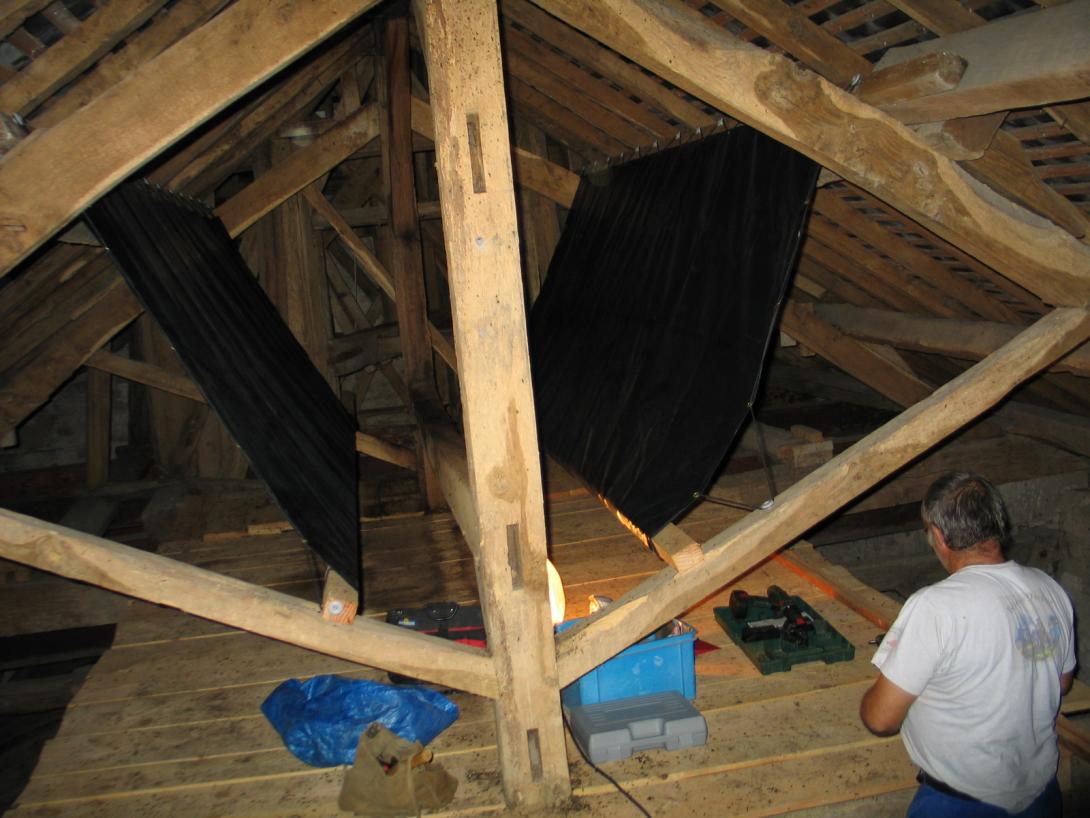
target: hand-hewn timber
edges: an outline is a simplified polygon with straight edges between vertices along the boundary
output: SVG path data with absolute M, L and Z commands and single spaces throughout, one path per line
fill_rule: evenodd
M 348 224 L 334 206 L 313 184 L 303 189 L 303 194 L 316 213 L 324 218 L 336 232 L 355 260 L 359 262 L 368 278 L 381 288 L 388 297 L 396 303 L 397 295 L 393 278 L 382 263 Z M 428 323 L 428 338 L 434 349 L 453 369 L 457 370 L 457 362 L 454 349 L 436 327 Z
M 705 562 L 683 574 L 667 568 L 603 610 L 558 637 L 558 659 L 561 683 L 566 685 L 805 532 L 810 527 L 890 475 L 995 404 L 1019 384 L 1090 337 L 1090 313 L 1080 309 L 1059 309 L 1030 327 L 1018 337 L 779 495 L 772 510 L 755 512 L 704 543 Z
M 796 57 L 804 64 L 839 84 L 847 84 L 857 75 L 865 75 L 872 69 L 869 61 L 847 48 L 842 42 L 815 23 L 802 11 L 777 0 L 723 0 L 718 4 L 733 17 Z
M 86 73 L 76 79 L 66 87 L 62 95 L 56 95 L 46 100 L 30 118 L 31 125 L 35 128 L 51 127 L 85 105 L 135 71 L 175 42 L 203 24 L 226 5 L 229 0 L 193 0 L 185 3 L 177 3 L 159 12 L 153 21 L 134 34 L 126 38 L 124 47 L 103 57 Z
M 361 617 L 348 627 L 324 621 L 313 603 L 246 582 L 0 508 L 0 554 L 4 558 L 179 610 L 326 654 L 491 697 L 496 695 L 497 685 L 491 660 L 484 651 Z
M 1077 238 L 1086 236 L 1090 221 L 1079 207 L 1041 180 L 1032 164 L 1023 151 L 1021 144 L 1014 136 L 999 130 L 994 136 L 990 145 L 977 159 L 962 161 L 962 167 L 975 177 L 1013 201 L 1055 223 Z
M 1005 19 L 922 43 L 889 50 L 878 63 L 880 69 L 932 52 L 946 51 L 964 58 L 968 64 L 965 74 L 955 89 L 894 104 L 886 109 L 901 122 L 929 122 L 1081 99 L 1090 95 L 1090 2 L 1078 1 Z
M 903 406 L 910 406 L 926 398 L 932 391 L 930 385 L 922 381 L 907 367 L 885 355 L 877 348 L 842 334 L 827 323 L 813 316 L 812 305 L 788 301 L 783 312 L 782 325 L 791 336 L 857 379 Z
M 413 5 L 422 28 L 434 115 L 436 153 L 466 439 L 468 476 L 474 500 L 480 546 L 476 562 L 480 596 L 500 690 L 496 702 L 496 732 L 506 800 L 513 806 L 540 806 L 561 802 L 570 790 L 547 589 L 545 531 L 540 466 L 530 376 L 509 136 L 496 4 L 483 0 L 419 0 Z
M 525 186 L 563 206 L 570 207 L 579 184 L 579 175 L 561 166 L 551 162 L 542 156 L 522 148 L 516 147 L 513 154 L 514 171 L 517 184 Z M 414 97 L 412 101 L 412 127 L 417 133 L 434 141 L 435 128 L 430 107 L 427 103 Z
M 165 0 L 116 0 L 102 6 L 77 28 L 77 33 L 65 37 L 0 87 L 0 111 L 28 115 L 45 99 L 81 73 L 133 31 L 147 21 L 165 4 Z
M 390 443 L 375 436 L 362 432 L 357 432 L 355 444 L 357 452 L 409 469 L 416 470 L 418 466 L 416 454 L 409 449 Z
M 1013 338 L 1021 331 L 1021 327 L 995 322 L 944 319 L 909 315 L 887 310 L 867 309 L 835 304 L 815 304 L 813 308 L 816 315 L 858 340 L 887 344 L 899 349 L 933 353 L 966 360 L 980 360 Z M 1049 371 L 1062 371 L 1090 377 L 1090 349 L 1084 344 L 1049 367 Z
M 536 4 L 719 109 L 769 134 L 872 193 L 1052 304 L 1085 305 L 1090 299 L 1090 249 L 1039 217 L 1012 206 L 928 146 L 905 126 L 787 59 L 740 42 L 728 32 L 705 25 L 698 12 L 678 5 L 639 0 L 603 0 L 592 7 L 570 0 L 535 0 Z
M 943 51 L 925 53 L 919 57 L 867 74 L 858 89 L 858 96 L 870 104 L 880 107 L 905 99 L 912 99 L 952 89 L 957 86 L 966 69 L 966 61 L 956 55 Z
M 88 368 L 116 375 L 130 381 L 153 387 L 201 403 L 206 402 L 203 394 L 194 382 L 188 377 L 171 372 L 147 362 L 115 354 L 100 348 L 85 362 Z
M 8 273 L 16 264 L 129 173 L 310 48 L 374 5 L 376 0 L 321 0 L 288 6 L 269 4 L 261 0 L 241 0 L 145 65 L 124 82 L 105 93 L 59 125 L 19 144 L 0 166 L 0 218 L 5 224 L 22 226 L 0 233 L 0 275 Z M 235 47 L 242 34 L 261 48 Z M 209 55 L 216 55 L 216 71 L 207 71 Z M 112 126 L 119 122 L 137 123 L 122 131 Z
M 98 349 L 142 312 L 142 307 L 116 273 L 108 287 L 90 306 L 74 315 L 64 331 L 51 335 L 20 360 L 18 367 L 0 376 L 0 434 L 16 427 L 41 405 Z
M 410 391 L 430 395 L 435 391 L 432 352 L 428 335 L 427 300 L 416 206 L 412 145 L 410 60 L 408 18 L 396 17 L 385 21 L 383 33 L 384 60 L 379 75 L 379 95 L 383 105 L 381 150 L 385 196 L 390 214 L 389 232 L 380 246 L 387 249 L 387 265 L 395 280 L 397 318 L 402 349 L 405 379 Z M 426 481 L 426 469 L 417 473 L 421 481 Z
M 238 235 L 271 210 L 340 163 L 358 149 L 379 135 L 378 106 L 369 105 L 343 118 L 304 148 L 290 155 L 231 198 L 216 208 L 215 214 L 224 224 L 231 235 Z

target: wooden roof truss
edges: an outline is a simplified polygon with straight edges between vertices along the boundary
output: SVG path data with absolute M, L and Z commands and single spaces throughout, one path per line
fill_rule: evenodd
M 556 691 L 786 544 L 1052 367 L 988 422 L 1090 453 L 1085 415 L 1090 288 L 1090 70 L 1090 3 L 957 0 L 671 0 L 501 0 L 415 0 L 415 28 L 394 20 L 357 24 L 376 0 L 316 0 L 284 6 L 256 0 L 115 0 L 108 4 L 52 0 L 0 2 L 0 110 L 24 117 L 32 133 L 22 140 L 15 121 L 0 176 L 0 322 L 13 330 L 0 349 L 0 434 L 12 431 L 83 364 L 193 398 L 194 385 L 164 365 L 119 360 L 102 345 L 142 312 L 100 248 L 75 244 L 74 221 L 88 204 L 134 173 L 209 201 L 261 273 L 267 215 L 292 202 L 295 224 L 327 230 L 329 264 L 310 287 L 315 299 L 328 299 L 337 333 L 389 379 L 420 426 L 420 453 L 388 449 L 363 435 L 361 448 L 418 466 L 428 496 L 445 495 L 475 556 L 491 651 L 433 642 L 368 619 L 337 626 L 297 600 L 4 511 L 0 523 L 0 555 L 318 650 L 496 698 L 505 791 L 510 804 L 555 803 L 569 788 Z M 557 234 L 556 207 L 570 204 L 581 168 L 593 170 L 734 124 L 748 123 L 812 157 L 826 168 L 782 329 L 906 411 L 745 519 L 700 544 L 674 529 L 667 536 L 696 558 L 675 563 L 554 641 L 545 605 L 545 530 L 528 360 L 516 201 L 536 227 L 521 234 L 532 298 Z M 454 337 L 429 321 L 421 253 L 447 273 Z M 437 409 L 435 365 L 458 374 L 465 439 Z M 395 302 L 405 378 L 390 366 L 379 324 L 383 297 Z M 356 228 L 378 224 L 386 265 Z M 307 348 L 328 369 L 329 328 Z M 1024 57 L 1013 66 L 997 63 L 1014 36 Z M 282 148 L 290 137 L 308 140 L 296 151 Z M 435 150 L 435 176 L 420 152 Z

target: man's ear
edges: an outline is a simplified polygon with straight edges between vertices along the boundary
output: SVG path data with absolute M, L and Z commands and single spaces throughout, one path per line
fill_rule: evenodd
M 937 546 L 941 547 L 942 550 L 946 551 L 950 550 L 948 542 L 943 532 L 934 525 L 932 523 L 930 526 L 934 540 Z

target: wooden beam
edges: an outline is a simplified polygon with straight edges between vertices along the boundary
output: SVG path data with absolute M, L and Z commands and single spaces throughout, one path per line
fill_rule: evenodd
M 843 335 L 825 322 L 814 316 L 814 305 L 789 302 L 785 305 L 781 326 L 795 339 L 872 388 L 903 406 L 910 406 L 926 398 L 932 391 L 931 386 L 921 380 L 908 368 L 893 361 L 874 347 Z
M 230 234 L 236 236 L 287 199 L 343 161 L 355 151 L 379 135 L 378 106 L 368 105 L 341 119 L 331 128 L 320 135 L 310 144 L 292 154 L 216 208 L 215 214 L 224 224 Z
M 311 226 L 310 209 L 302 194 L 293 194 L 269 213 L 271 239 L 261 283 L 289 329 L 304 349 L 315 367 L 334 389 L 335 380 L 329 362 L 329 341 L 332 336 L 331 317 L 329 309 L 329 290 L 324 268 L 324 253 L 321 239 Z M 273 173 L 281 163 L 291 162 L 294 153 L 290 144 L 276 141 L 273 145 L 273 168 L 266 173 Z
M 547 589 L 545 523 L 520 267 L 509 129 L 505 98 L 496 3 L 483 0 L 416 0 L 414 7 L 423 35 L 436 132 L 436 159 L 442 208 L 467 448 L 468 477 L 476 507 L 480 545 L 476 566 L 480 597 L 500 691 L 495 703 L 497 744 L 508 805 L 533 808 L 562 803 L 570 789 Z
M 518 184 L 523 185 L 565 207 L 570 207 L 578 187 L 580 179 L 579 175 L 563 167 L 552 162 L 538 154 L 522 148 L 516 148 L 513 155 L 515 179 Z M 429 104 L 415 97 L 412 101 L 412 127 L 418 133 L 434 141 L 434 122 Z
M 918 277 L 923 283 L 965 310 L 970 310 L 985 318 L 1016 323 L 1022 317 L 1005 303 L 991 297 L 988 293 L 897 234 L 894 230 L 880 225 L 875 218 L 857 209 L 872 204 L 864 198 L 863 202 L 850 202 L 844 197 L 853 195 L 854 191 L 825 189 L 815 195 L 815 207 L 821 214 L 842 228 L 854 234 L 883 254 L 897 262 L 904 270 L 905 288 L 913 291 L 923 304 L 934 308 L 919 290 L 920 286 L 911 284 L 911 277 Z
M 1080 309 L 1058 309 L 1028 329 L 1017 338 L 777 496 L 772 510 L 755 512 L 703 543 L 705 561 L 700 567 L 680 574 L 668 568 L 558 637 L 558 660 L 561 684 L 568 684 L 787 544 L 1001 400 L 1015 387 L 1090 336 L 1090 313 Z
M 277 78 L 269 89 L 208 128 L 156 166 L 148 175 L 149 180 L 196 197 L 203 197 L 213 190 L 217 184 L 248 161 L 255 173 L 263 170 L 258 159 L 274 135 L 286 122 L 303 115 L 328 93 L 343 71 L 356 60 L 360 49 L 365 47 L 368 39 L 365 33 L 354 33 L 339 40 L 335 45 L 303 58 L 297 69 Z
M 925 142 L 933 147 L 944 156 L 960 161 L 980 158 L 990 145 L 1008 113 L 1001 111 L 988 114 L 947 120 L 943 122 L 920 124 L 913 129 Z
M 416 455 L 413 451 L 396 445 L 364 432 L 357 432 L 355 440 L 356 451 L 361 453 L 407 469 L 415 470 L 419 467 Z
M 5 38 L 18 28 L 28 17 L 40 11 L 55 0 L 5 0 L 0 7 L 0 38 Z
M 1024 153 L 1021 143 L 1013 135 L 999 130 L 994 135 L 992 142 L 979 158 L 963 161 L 960 165 L 978 179 L 1013 201 L 1055 223 L 1076 238 L 1086 236 L 1090 220 L 1075 204 L 1043 181 L 1037 174 L 1036 169 Z
M 548 68 L 529 58 L 513 48 L 507 48 L 505 66 L 512 77 L 516 77 L 572 113 L 630 149 L 651 144 L 655 137 L 605 106 L 585 83 L 574 85 L 560 78 Z
M 229 0 L 191 0 L 161 10 L 150 24 L 125 39 L 124 48 L 116 50 L 99 59 L 90 70 L 74 80 L 65 88 L 64 93 L 47 99 L 29 119 L 35 129 L 51 127 L 76 111 L 138 69 L 145 63 L 204 23 L 225 6 Z
M 959 85 L 952 90 L 889 105 L 884 109 L 900 121 L 910 123 L 929 122 L 1081 99 L 1090 96 L 1090 3 L 1080 0 L 1055 7 L 1000 19 L 985 25 L 914 45 L 890 49 L 876 65 L 882 69 L 930 52 L 946 51 L 964 58 L 969 65 Z
M 504 41 L 508 53 L 517 52 L 525 60 L 539 64 L 551 74 L 564 81 L 570 89 L 569 94 L 577 92 L 592 97 L 599 104 L 643 132 L 642 140 L 635 144 L 650 144 L 652 140 L 660 140 L 665 144 L 671 141 L 677 133 L 676 127 L 659 116 L 643 102 L 634 101 L 629 91 L 616 90 L 612 84 L 604 79 L 595 79 L 588 75 L 587 71 L 571 62 L 567 55 L 558 53 L 522 31 L 508 20 L 504 28 Z
M 666 87 L 642 71 L 639 67 L 621 58 L 615 53 L 546 14 L 526 0 L 502 0 L 501 5 L 503 16 L 553 43 L 585 66 L 633 93 L 647 104 L 690 129 L 706 128 L 715 124 L 716 119 L 698 106 L 693 104 L 682 95 Z
M 303 194 L 316 213 L 325 219 L 336 232 L 353 257 L 359 262 L 368 278 L 381 288 L 383 292 L 396 304 L 397 298 L 393 278 L 382 263 L 348 224 L 337 210 L 315 186 L 311 185 L 303 190 Z M 429 340 L 436 352 L 453 369 L 457 372 L 457 361 L 454 348 L 440 331 L 429 322 L 427 331 Z
M 870 62 L 847 47 L 844 43 L 815 23 L 802 11 L 779 0 L 720 0 L 717 4 L 734 18 L 797 58 L 804 64 L 838 84 L 847 84 L 857 75 L 867 75 L 872 67 Z
M 917 57 L 867 74 L 857 90 L 858 96 L 870 104 L 883 108 L 889 104 L 907 99 L 914 99 L 955 88 L 966 71 L 966 61 L 957 55 L 944 51 L 924 53 Z
M 203 393 L 191 379 L 185 376 L 171 372 L 149 363 L 115 354 L 100 348 L 85 362 L 88 368 L 115 375 L 130 381 L 148 386 L 201 403 L 206 403 Z
M 603 0 L 592 7 L 574 0 L 535 0 L 536 4 L 719 109 L 769 134 L 872 193 L 1051 303 L 1081 305 L 1090 301 L 1090 249 L 1035 215 L 1013 207 L 936 152 L 903 125 L 783 57 L 742 43 L 720 28 L 708 26 L 697 12 L 675 5 L 642 0 Z
M 993 415 L 993 422 L 1007 432 L 1046 442 L 1052 445 L 1090 458 L 1090 421 L 1085 416 L 1061 412 L 1020 402 L 1012 402 L 1007 403 Z
M 819 554 L 812 544 L 804 540 L 799 540 L 789 548 L 775 555 L 774 560 L 804 578 L 822 591 L 862 616 L 883 631 L 888 631 L 895 620 L 900 606 L 890 598 L 855 579 L 847 569 L 832 565 Z
M 19 425 L 40 406 L 98 349 L 142 312 L 142 308 L 118 275 L 112 285 L 92 306 L 73 318 L 63 332 L 53 335 L 24 358 L 16 372 L 4 374 L 0 387 L 0 435 Z
M 903 406 L 909 406 L 929 394 L 931 387 L 908 368 L 904 362 L 891 359 L 889 347 L 869 344 L 849 337 L 814 313 L 818 305 L 788 303 L 784 313 L 784 323 L 804 344 L 846 372 Z M 1054 412 L 1054 423 L 1047 422 L 1032 406 L 1015 401 L 1008 401 L 993 413 L 987 424 L 994 424 L 1008 432 L 1025 435 L 1073 451 L 1090 454 L 1090 424 L 1061 412 Z M 1030 388 L 1039 389 L 1050 384 L 1046 381 L 1033 384 Z M 1016 333 L 1008 336 L 1008 341 L 1016 337 Z
M 922 316 L 914 316 L 886 310 L 863 309 L 831 304 L 816 304 L 813 308 L 816 315 L 835 326 L 843 332 L 859 340 L 888 344 L 896 348 L 944 355 L 965 360 L 980 360 L 1014 338 L 1022 328 L 995 322 L 941 319 Z M 1051 366 L 1049 371 L 1063 371 L 1086 377 L 1090 376 L 1090 347 L 1083 345 Z
M 424 417 L 422 424 L 425 454 L 444 496 L 472 554 L 478 559 L 480 552 L 480 525 L 470 482 L 465 440 L 455 427 L 445 418 Z M 426 415 L 426 412 L 417 411 L 417 416 Z
M 241 0 L 145 65 L 123 83 L 106 92 L 64 122 L 20 143 L 0 165 L 0 219 L 7 227 L 0 234 L 0 275 L 7 274 L 19 262 L 103 194 L 158 153 L 375 4 L 375 0 L 318 0 L 305 4 L 278 7 L 261 0 Z M 237 48 L 240 32 L 261 48 Z M 216 55 L 216 71 L 207 70 L 208 55 Z M 119 121 L 137 124 L 121 131 L 114 127 Z
M 890 4 L 935 33 L 943 35 L 983 25 L 986 23 L 985 19 L 956 1 L 946 0 L 889 0 Z
M 18 73 L 16 77 L 0 86 L 0 111 L 28 115 L 45 99 L 81 73 L 116 46 L 121 40 L 148 20 L 165 4 L 166 0 L 115 0 L 101 6 L 78 27 L 78 31 L 63 38 Z
M 393 274 L 397 296 L 395 301 L 406 383 L 410 390 L 430 397 L 435 391 L 432 352 L 428 331 L 427 302 L 417 212 L 412 148 L 410 60 L 408 18 L 401 16 L 385 20 L 383 41 L 384 59 L 379 76 L 379 94 L 383 104 L 381 146 L 385 195 L 390 215 L 389 231 L 388 240 L 378 246 L 388 249 L 388 267 Z M 418 471 L 423 493 L 427 496 L 425 470 Z
M 1078 102 L 1069 104 L 1045 107 L 1045 110 L 1058 124 L 1067 129 L 1081 141 L 1086 144 L 1090 145 L 1090 102 Z
M 316 606 L 304 600 L 180 562 L 0 508 L 0 556 L 44 570 L 292 644 L 318 652 L 489 697 L 497 695 L 497 684 L 491 661 L 484 651 L 361 617 L 348 627 L 323 621 Z

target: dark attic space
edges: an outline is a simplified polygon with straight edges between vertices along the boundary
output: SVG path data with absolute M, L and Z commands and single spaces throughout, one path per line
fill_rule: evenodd
M 1090 805 L 1090 643 L 1078 634 L 1090 612 L 1090 0 L 412 0 L 109 0 L 0 1 L 0 812 L 19 818 L 351 816 L 384 807 L 409 815 L 901 818 L 916 797 L 953 798 L 916 775 L 992 804 L 1018 805 L 1060 790 L 1064 816 L 1083 816 Z M 891 707 L 885 683 L 910 685 L 895 650 L 924 652 L 905 632 L 926 599 L 964 585 L 966 606 L 991 611 L 974 577 L 1003 574 L 1041 591 L 1030 619 L 997 615 L 1008 629 L 998 706 L 1038 696 L 1039 764 L 1015 777 L 995 755 L 969 770 L 970 751 L 932 755 L 934 670 L 904 712 Z M 976 540 L 961 552 L 944 498 L 924 500 L 937 478 L 965 469 L 988 481 L 966 483 Z M 971 747 L 1021 744 L 1030 730 L 997 740 L 1005 719 L 983 714 L 956 738 Z M 328 753 L 306 739 L 319 706 L 332 709 Z M 374 709 L 388 699 L 413 718 L 396 724 Z M 1009 531 L 988 510 L 1003 502 Z

